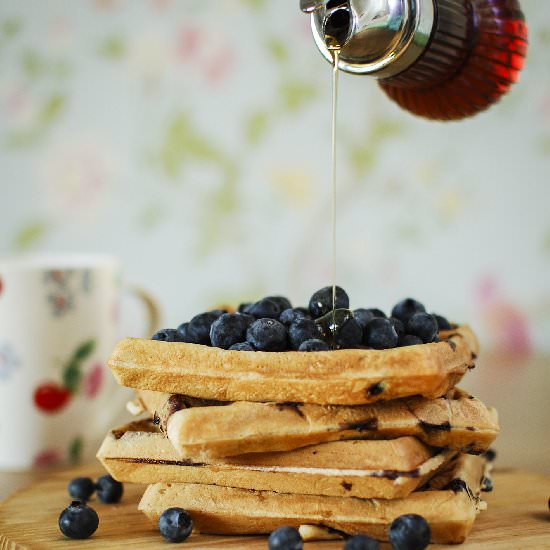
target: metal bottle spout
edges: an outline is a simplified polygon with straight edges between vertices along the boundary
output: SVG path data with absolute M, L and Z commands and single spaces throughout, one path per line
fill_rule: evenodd
M 303 11 L 310 14 L 312 31 L 317 46 L 325 58 L 332 63 L 332 50 L 337 46 L 340 50 L 339 69 L 356 74 L 370 74 L 380 78 L 387 78 L 404 70 L 416 61 L 428 43 L 434 25 L 434 0 L 301 0 L 300 6 Z

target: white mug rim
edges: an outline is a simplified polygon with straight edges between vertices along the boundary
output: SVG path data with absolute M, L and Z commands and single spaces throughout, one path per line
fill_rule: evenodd
M 73 269 L 119 268 L 121 264 L 117 257 L 108 254 L 96 253 L 31 253 L 4 257 L 0 257 L 0 271 L 28 271 L 32 270 L 41 271 Z

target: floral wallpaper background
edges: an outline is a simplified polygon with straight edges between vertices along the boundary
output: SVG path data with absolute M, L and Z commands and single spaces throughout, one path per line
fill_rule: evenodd
M 0 255 L 40 251 L 96 251 L 114 254 L 123 261 L 127 280 L 153 291 L 162 306 L 165 326 L 174 326 L 211 306 L 278 292 L 304 304 L 315 289 L 330 283 L 330 128 L 331 70 L 313 45 L 308 18 L 299 11 L 298 0 L 82 0 L 2 1 L 0 9 Z M 494 366 L 477 379 L 491 398 L 496 375 L 506 396 L 517 389 L 517 376 L 522 376 L 524 395 L 548 388 L 549 378 L 526 389 L 531 372 L 548 372 L 547 365 L 529 362 L 535 351 L 550 351 L 550 13 L 547 0 L 523 0 L 523 6 L 530 29 L 530 52 L 521 81 L 497 106 L 472 120 L 444 124 L 424 121 L 398 109 L 369 78 L 340 74 L 338 165 L 338 281 L 350 294 L 353 307 L 389 307 L 400 298 L 411 294 L 454 320 L 468 320 L 479 332 Z M 529 424 L 532 430 L 545 430 L 543 418 Z M 508 438 L 510 449 L 519 443 Z

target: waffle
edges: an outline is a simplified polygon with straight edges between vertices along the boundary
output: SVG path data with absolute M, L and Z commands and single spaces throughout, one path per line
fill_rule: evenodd
M 191 513 L 196 530 L 203 533 L 220 534 L 265 534 L 283 525 L 298 527 L 302 525 L 318 526 L 325 530 L 347 534 L 367 534 L 380 540 L 387 540 L 388 529 L 392 521 L 402 514 L 415 513 L 424 516 L 430 525 L 433 543 L 459 543 L 465 540 L 482 505 L 479 499 L 481 480 L 484 474 L 484 459 L 480 456 L 460 455 L 446 471 L 437 476 L 427 490 L 417 491 L 405 498 L 391 500 L 369 499 L 279 493 L 200 484 L 158 483 L 148 487 L 138 507 L 155 523 L 163 511 L 170 507 L 182 507 Z
M 469 368 L 473 367 L 478 351 L 478 341 L 469 326 L 462 326 L 454 330 L 440 333 L 441 342 L 383 350 L 361 349 L 347 349 L 322 352 L 251 352 L 226 350 L 197 344 L 173 343 L 141 339 L 125 339 L 118 344 L 109 360 L 109 365 L 119 384 L 137 389 L 147 389 L 221 401 L 286 402 L 345 405 L 357 405 L 415 395 L 433 398 L 442 396 L 458 382 Z
M 446 450 L 439 452 L 429 448 L 413 437 L 406 437 L 385 441 L 350 440 L 325 443 L 287 452 L 259 453 L 224 459 L 214 459 L 199 463 L 179 457 L 170 443 L 150 420 L 142 420 L 112 431 L 106 437 L 97 455 L 108 472 L 116 479 L 122 482 L 147 483 L 168 482 L 206 484 L 276 492 L 369 498 L 403 498 L 422 485 L 455 456 L 456 452 Z
M 138 391 L 135 412 L 147 411 L 156 418 L 160 426 L 181 456 L 197 460 L 259 452 L 284 451 L 324 442 L 348 439 L 389 439 L 402 436 L 415 436 L 429 445 L 476 453 L 485 451 L 497 436 L 499 429 L 497 412 L 469 394 L 455 388 L 444 397 L 431 400 L 418 397 L 414 397 L 362 406 L 329 406 L 289 403 L 264 403 L 236 402 L 224 406 L 180 395 L 143 390 Z

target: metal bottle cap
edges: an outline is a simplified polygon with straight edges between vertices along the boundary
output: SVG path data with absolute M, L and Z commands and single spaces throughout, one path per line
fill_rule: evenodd
M 370 74 L 379 78 L 387 78 L 403 71 L 416 61 L 428 44 L 434 23 L 434 0 L 299 0 L 302 11 L 311 14 L 311 25 L 314 39 L 323 56 L 332 63 L 333 58 L 330 50 L 340 47 L 339 68 L 344 71 L 357 74 Z

